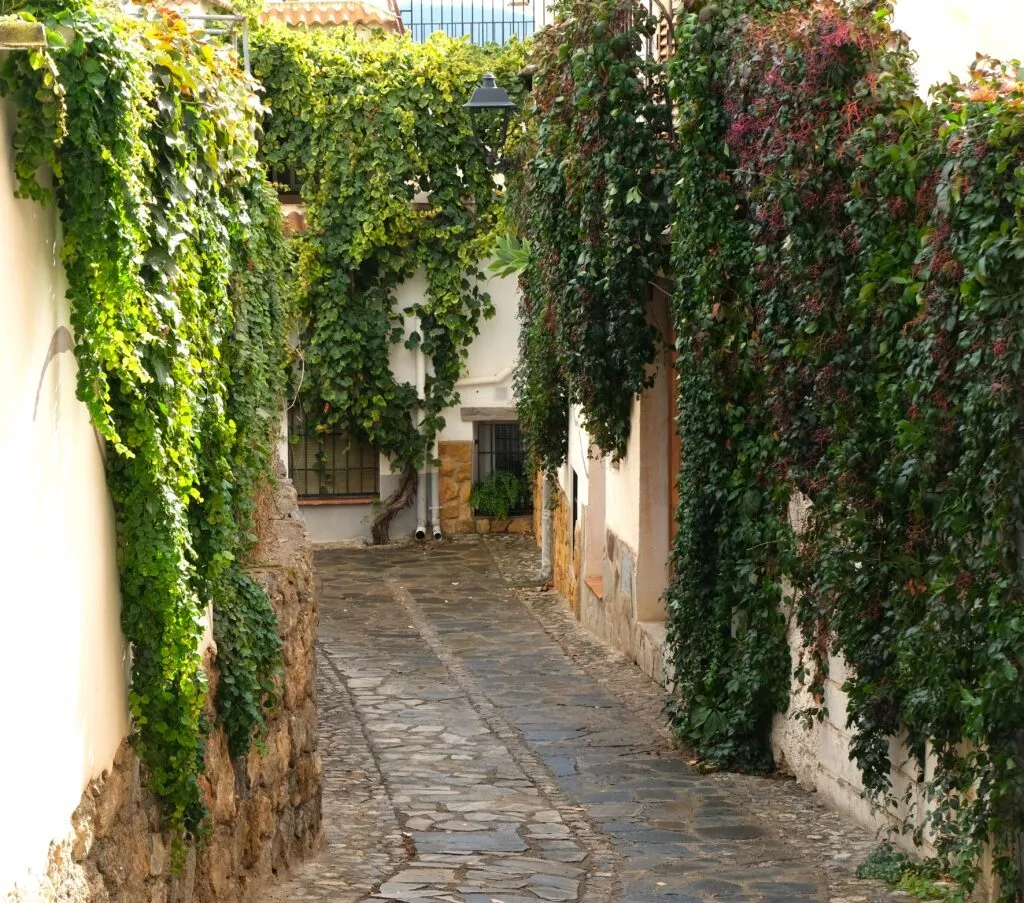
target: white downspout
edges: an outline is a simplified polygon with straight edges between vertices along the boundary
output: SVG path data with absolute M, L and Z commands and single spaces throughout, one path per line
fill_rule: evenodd
M 427 464 L 431 473 L 430 484 L 431 503 L 430 512 L 430 520 L 433 527 L 433 536 L 434 540 L 440 540 L 442 536 L 440 521 L 439 474 L 439 471 L 432 462 Z M 428 450 L 428 461 L 433 458 L 432 448 Z
M 428 465 L 425 461 L 423 471 L 419 474 L 416 489 L 416 518 L 415 539 L 424 540 L 426 536 L 427 490 L 425 477 L 428 470 Z M 416 369 L 415 384 L 417 398 L 422 398 L 425 390 L 426 368 L 425 357 L 421 347 L 417 346 L 414 352 Z M 422 417 L 422 408 L 418 415 Z
M 542 486 L 542 520 L 541 547 L 541 567 L 540 580 L 545 583 L 551 583 L 553 572 L 553 536 L 552 493 L 553 489 L 551 477 L 544 475 Z

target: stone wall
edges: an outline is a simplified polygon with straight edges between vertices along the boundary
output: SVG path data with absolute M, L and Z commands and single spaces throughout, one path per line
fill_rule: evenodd
M 321 838 L 322 764 L 316 747 L 315 646 L 318 612 L 312 572 L 312 551 L 290 482 L 284 480 L 262 508 L 260 542 L 253 552 L 250 572 L 266 588 L 277 616 L 283 645 L 284 669 L 283 691 L 277 711 L 270 717 L 262 750 L 253 749 L 243 761 L 231 762 L 223 729 L 215 728 L 207 742 L 206 770 L 202 783 L 211 812 L 212 834 L 202 850 L 188 849 L 183 867 L 172 875 L 170 838 L 162 832 L 160 806 L 147 789 L 139 759 L 125 740 L 112 767 L 86 788 L 65 839 L 51 843 L 48 874 L 37 887 L 17 889 L 7 897 L 8 903 L 55 899 L 74 903 L 231 903 L 253 900 L 256 890 L 316 848 Z M 213 693 L 219 676 L 213 649 L 206 663 Z
M 446 535 L 476 532 L 470 502 L 470 494 L 472 490 L 472 466 L 474 446 L 472 441 L 443 441 L 438 443 L 437 452 L 440 460 L 439 473 L 439 488 L 441 529 Z
M 474 515 L 470 499 L 473 487 L 473 465 L 474 443 L 470 441 L 443 441 L 438 443 L 439 470 L 440 526 L 445 535 L 461 534 L 518 533 L 529 533 L 533 527 L 535 515 L 525 515 L 499 519 Z
M 582 624 L 597 637 L 628 655 L 647 676 L 666 688 L 671 684 L 671 657 L 666 645 L 667 631 L 663 621 L 644 621 L 637 618 L 636 587 L 638 573 L 637 554 L 611 529 L 606 528 L 603 536 L 596 540 L 604 543 L 600 575 L 587 575 L 582 582 L 577 616 Z
M 571 509 L 568 497 L 559 489 L 556 493 L 556 505 L 553 512 L 553 576 L 555 588 L 568 602 L 571 609 L 577 618 L 580 613 L 580 597 L 578 576 L 580 572 L 582 547 L 582 530 L 583 518 L 579 519 L 577 526 L 577 536 L 573 537 Z
M 517 515 L 505 518 L 497 518 L 481 516 L 473 516 L 472 521 L 472 532 L 479 534 L 529 534 L 533 528 L 534 514 L 525 515 Z

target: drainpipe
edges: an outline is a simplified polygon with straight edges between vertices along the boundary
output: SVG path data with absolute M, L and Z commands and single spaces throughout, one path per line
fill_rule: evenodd
M 440 524 L 439 474 L 439 470 L 431 463 L 429 463 L 430 473 L 430 491 L 431 497 L 430 520 L 433 527 L 433 540 L 439 540 L 443 537 Z M 432 457 L 432 449 L 428 449 L 428 459 Z
M 417 511 L 415 535 L 416 540 L 424 540 L 426 536 L 427 488 L 425 479 L 428 467 L 425 461 L 423 471 L 419 476 L 416 489 L 416 507 Z M 416 373 L 415 378 L 415 386 L 418 398 L 422 398 L 425 390 L 426 367 L 425 358 L 421 347 L 417 346 L 414 352 Z M 419 414 L 422 418 L 422 408 Z
M 542 506 L 541 567 L 540 580 L 545 583 L 551 583 L 553 570 L 553 520 L 551 504 L 553 487 L 551 478 L 545 474 L 542 485 Z

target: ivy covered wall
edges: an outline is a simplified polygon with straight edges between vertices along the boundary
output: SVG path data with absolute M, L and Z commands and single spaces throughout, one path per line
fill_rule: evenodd
M 644 13 L 608 0 L 560 5 L 551 43 L 537 42 L 538 90 L 517 224 L 534 251 L 523 275 L 522 421 L 528 425 L 538 464 L 552 469 L 564 460 L 568 401 L 617 438 L 595 440 L 602 452 L 624 447 L 622 419 L 607 414 L 642 389 L 651 340 L 639 315 L 645 285 L 665 262 L 651 253 L 664 223 L 671 222 L 681 468 L 673 580 L 666 597 L 676 685 L 670 713 L 678 734 L 710 767 L 769 768 L 772 716 L 787 709 L 793 672 L 809 690 L 804 719 L 824 718 L 822 684 L 831 656 L 845 660 L 851 752 L 871 797 L 882 807 L 900 803 L 891 783 L 890 738 L 904 733 L 920 768 L 929 806 L 928 826 L 944 866 L 969 889 L 990 849 L 1005 901 L 1014 899 L 1022 781 L 1021 501 L 1020 310 L 1024 90 L 1017 68 L 980 58 L 967 78 L 920 100 L 905 37 L 891 30 L 886 4 L 813 2 L 688 3 L 679 17 L 673 61 L 643 77 Z M 609 367 L 608 335 L 630 351 L 622 363 L 641 379 L 572 386 Z M 786 581 L 794 588 L 807 655 L 791 662 L 783 597 Z M 812 502 L 806 530 L 795 536 L 788 507 L 797 489 Z M 664 77 L 674 106 L 674 130 L 658 123 Z M 586 126 L 601 115 L 623 127 L 592 135 Z M 608 215 L 608 240 L 590 226 L 591 209 Z M 632 268 L 632 291 L 600 275 Z M 545 166 L 548 147 L 558 147 L 559 167 Z
M 121 629 L 130 647 L 131 681 L 128 697 L 132 741 L 175 842 L 174 858 L 184 857 L 187 841 L 205 836 L 210 824 L 201 778 L 211 720 L 199 640 L 212 605 L 220 680 L 215 715 L 234 757 L 242 756 L 261 732 L 280 689 L 280 641 L 267 594 L 243 569 L 255 535 L 256 499 L 268 487 L 271 447 L 286 374 L 287 334 L 292 317 L 288 252 L 280 230 L 280 210 L 256 154 L 262 110 L 255 86 L 225 46 L 196 40 L 177 16 L 132 20 L 103 3 L 69 2 L 61 6 L 24 4 L 24 15 L 35 12 L 46 24 L 49 49 L 10 53 L 0 69 L 0 92 L 19 108 L 13 138 L 19 195 L 57 208 L 63 233 L 59 253 L 66 279 L 71 328 L 61 352 L 74 347 L 78 392 L 103 452 L 115 528 L 121 602 Z
M 309 227 L 300 238 L 298 280 L 301 299 L 302 404 L 313 430 L 340 426 L 384 454 L 401 480 L 372 520 L 373 541 L 387 542 L 392 519 L 411 502 L 417 479 L 445 422 L 442 411 L 457 402 L 456 384 L 482 321 L 494 313 L 479 264 L 492 248 L 501 192 L 474 137 L 464 105 L 485 72 L 492 71 L 515 98 L 524 90 L 517 76 L 525 55 L 521 44 L 485 49 L 438 34 L 421 44 L 382 33 L 365 40 L 348 29 L 294 31 L 271 26 L 254 36 L 253 71 L 265 86 L 270 110 L 262 153 L 270 167 L 296 171 Z M 429 366 L 422 391 L 392 367 L 392 348 L 402 346 L 425 355 Z M 425 292 L 407 305 L 397 303 L 397 289 L 419 271 L 425 279 Z

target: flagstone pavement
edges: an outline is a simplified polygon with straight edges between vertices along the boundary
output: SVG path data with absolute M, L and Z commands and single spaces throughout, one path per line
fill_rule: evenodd
M 672 746 L 661 715 L 663 691 L 626 660 L 581 630 L 556 594 L 536 586 L 539 559 L 531 538 L 489 537 L 380 548 L 344 548 L 316 553 L 321 609 L 319 644 L 320 746 L 324 763 L 324 847 L 318 855 L 262 895 L 260 903 L 395 901 L 403 903 L 619 903 L 733 901 L 737 903 L 880 903 L 910 898 L 853 874 L 877 841 L 785 779 L 697 773 Z

